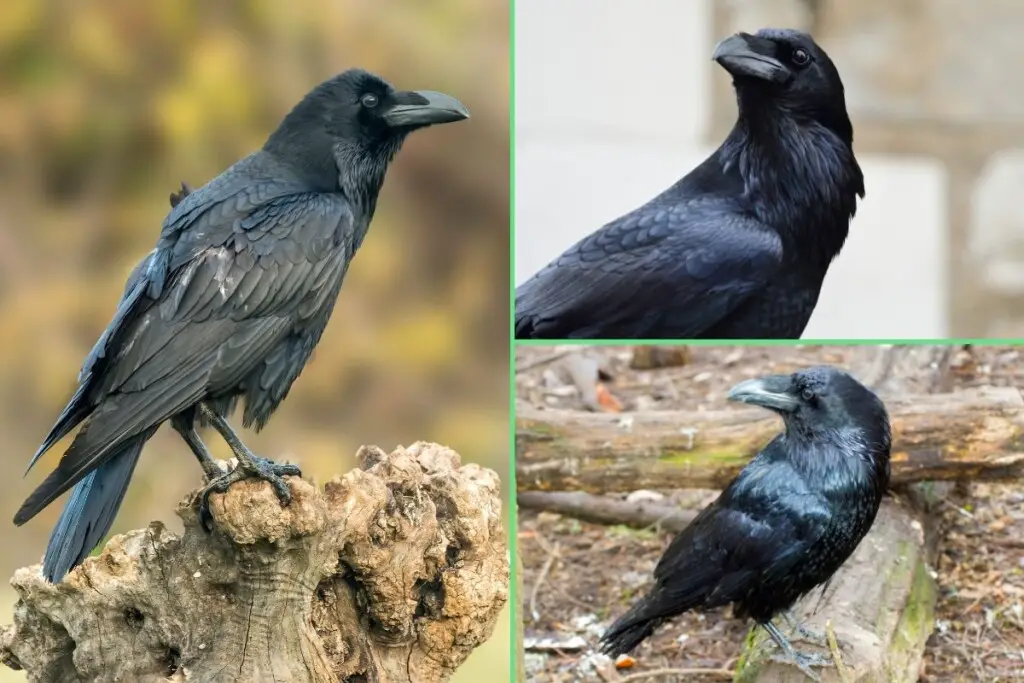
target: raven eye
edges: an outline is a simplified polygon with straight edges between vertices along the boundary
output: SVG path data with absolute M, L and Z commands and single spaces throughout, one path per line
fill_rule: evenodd
M 371 93 L 366 93 L 361 98 L 361 102 L 364 107 L 369 108 L 373 108 L 377 105 L 379 100 L 377 96 Z
M 804 400 L 808 402 L 812 401 L 817 397 L 814 391 L 808 388 L 802 389 L 801 395 Z
M 810 60 L 810 56 L 807 51 L 801 48 L 797 48 L 792 52 L 791 61 L 798 66 L 805 66 Z

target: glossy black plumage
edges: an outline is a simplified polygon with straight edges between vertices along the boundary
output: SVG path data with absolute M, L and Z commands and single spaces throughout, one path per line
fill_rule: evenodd
M 584 238 L 516 290 L 515 334 L 517 338 L 796 338 L 801 335 L 815 307 L 827 269 L 844 244 L 858 196 L 864 196 L 863 176 L 852 151 L 853 133 L 838 72 L 824 51 L 807 35 L 795 31 L 766 29 L 753 36 L 741 34 L 722 42 L 714 57 L 733 75 L 739 108 L 738 120 L 726 140 L 707 160 L 657 198 Z M 806 65 L 795 65 L 792 56 L 798 48 L 810 57 Z
M 782 415 L 786 430 L 772 440 L 698 517 L 671 542 L 654 570 L 655 585 L 606 631 L 601 646 L 613 656 L 630 651 L 666 620 L 692 609 L 702 610 L 732 604 L 735 616 L 765 625 L 809 591 L 827 581 L 848 558 L 871 527 L 889 482 L 891 429 L 883 403 L 870 391 L 845 373 L 829 367 L 817 367 L 790 375 L 772 376 L 739 384 L 730 393 L 731 399 L 764 406 Z
M 217 426 L 239 398 L 245 401 L 243 425 L 261 428 L 288 393 L 323 333 L 349 264 L 366 235 L 387 168 L 408 133 L 424 126 L 462 120 L 469 115 L 461 104 L 444 94 L 426 91 L 398 91 L 377 76 L 361 70 L 349 70 L 317 86 L 287 116 L 261 150 L 241 160 L 202 187 L 172 197 L 173 208 L 165 220 L 155 249 L 134 269 L 114 318 L 84 363 L 78 389 L 29 465 L 78 425 L 83 426 L 56 468 L 23 504 L 13 520 L 22 525 L 70 487 L 77 485 L 50 540 L 43 566 L 48 579 L 57 581 L 90 552 L 110 527 L 145 442 L 163 422 L 170 420 L 202 463 L 209 479 L 219 474 L 194 430 L 201 414 Z M 275 465 L 254 463 L 240 444 L 235 455 L 275 484 Z

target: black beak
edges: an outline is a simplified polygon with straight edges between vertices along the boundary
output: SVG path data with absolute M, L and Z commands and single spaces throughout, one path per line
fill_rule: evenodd
M 783 85 L 792 79 L 793 74 L 783 63 L 771 56 L 775 51 L 775 44 L 766 39 L 744 33 L 738 33 L 723 40 L 716 46 L 712 58 L 735 77 L 749 77 Z
M 760 406 L 772 410 L 783 413 L 794 412 L 801 404 L 799 399 L 791 394 L 792 380 L 789 375 L 773 375 L 745 381 L 731 388 L 727 396 L 729 400 Z
M 469 112 L 459 101 L 443 93 L 431 91 L 405 91 L 396 93 L 393 98 L 395 103 L 382 117 L 389 127 L 396 128 L 415 128 L 458 121 L 469 118 Z

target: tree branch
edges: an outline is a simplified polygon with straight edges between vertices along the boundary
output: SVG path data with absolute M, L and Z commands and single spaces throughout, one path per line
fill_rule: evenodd
M 524 491 L 517 494 L 517 502 L 520 509 L 525 509 L 552 512 L 588 522 L 609 525 L 623 525 L 640 529 L 656 526 L 665 532 L 679 533 L 696 517 L 697 511 L 668 504 L 649 501 L 633 502 L 577 491 Z

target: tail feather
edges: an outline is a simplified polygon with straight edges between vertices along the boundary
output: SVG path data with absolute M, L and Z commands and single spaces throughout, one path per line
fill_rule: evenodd
M 658 605 L 657 594 L 652 593 L 645 596 L 632 606 L 627 612 L 614 622 L 602 636 L 600 646 L 602 651 L 613 657 L 630 652 L 644 640 L 654 633 L 657 628 L 667 620 L 663 605 Z
M 88 388 L 86 384 L 81 384 L 72 398 L 59 416 L 57 421 L 51 429 L 31 459 L 26 470 L 26 474 L 51 447 L 69 433 L 89 415 L 93 408 L 84 401 L 84 396 Z
M 50 537 L 43 564 L 44 576 L 52 583 L 58 582 L 72 569 L 83 561 L 100 542 L 110 529 L 122 501 L 144 445 L 155 429 L 134 438 L 119 448 L 117 453 L 98 468 L 90 473 L 75 486 Z
M 19 526 L 27 522 L 62 494 L 86 478 L 90 472 L 100 466 L 141 435 L 150 433 L 166 420 L 199 401 L 203 388 L 195 379 L 208 370 L 204 367 L 182 369 L 185 374 L 174 378 L 172 383 L 165 387 L 163 393 L 151 392 L 147 395 L 138 393 L 112 395 L 92 411 L 87 422 L 79 432 L 57 466 L 25 500 L 14 516 L 14 523 Z

